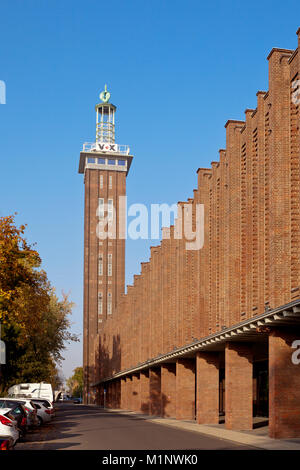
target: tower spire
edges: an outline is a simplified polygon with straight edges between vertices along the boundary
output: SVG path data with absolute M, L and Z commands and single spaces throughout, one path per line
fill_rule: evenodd
M 107 86 L 105 83 L 105 90 L 101 92 L 99 96 L 101 100 L 105 103 L 107 103 L 109 100 L 111 95 L 110 94 L 107 90 Z
M 109 103 L 110 94 L 107 90 L 107 86 L 105 83 L 105 89 L 101 92 L 99 96 L 102 101 L 102 103 L 97 104 L 95 108 L 96 110 L 96 143 L 115 143 L 115 114 L 116 108 L 113 104 Z

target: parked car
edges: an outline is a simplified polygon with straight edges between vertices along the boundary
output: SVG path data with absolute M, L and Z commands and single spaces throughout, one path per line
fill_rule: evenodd
M 30 428 L 30 426 L 35 426 L 39 425 L 39 423 L 37 417 L 37 412 L 36 408 L 34 404 L 31 400 L 24 398 L 25 399 L 18 398 L 20 399 L 14 398 L 0 398 L 0 407 L 6 407 L 11 408 L 15 405 L 13 404 L 16 403 L 23 405 L 27 413 L 27 424 Z
M 75 404 L 81 404 L 82 402 L 82 398 L 81 397 L 79 398 L 75 398 L 73 402 Z
M 20 436 L 20 432 L 18 428 L 18 424 L 16 420 L 14 420 L 10 413 L 11 410 L 8 408 L 1 408 L 0 411 L 0 450 L 11 450 Z
M 18 428 L 20 432 L 20 437 L 23 437 L 26 433 L 28 429 L 28 415 L 27 411 L 22 403 L 12 400 L 8 400 L 0 399 L 0 414 L 4 408 L 10 410 L 10 416 L 17 422 Z
M 13 442 L 12 438 L 8 437 L 3 437 L 2 439 L 0 435 L 0 451 L 5 450 L 12 450 L 14 445 Z
M 28 429 L 27 418 L 27 412 L 25 408 L 21 403 L 13 402 L 8 406 L 10 407 L 9 416 L 11 418 L 17 422 L 17 425 L 20 432 L 20 439 L 22 436 L 23 438 L 26 433 Z
M 34 399 L 32 400 L 34 404 L 40 404 L 40 403 L 51 412 L 50 414 L 52 419 L 55 415 L 55 409 L 53 403 L 48 400 L 44 399 Z
M 52 413 L 51 410 L 41 403 L 36 403 L 37 402 L 34 403 L 37 409 L 37 417 L 40 425 L 41 425 L 47 422 L 50 422 L 52 417 Z

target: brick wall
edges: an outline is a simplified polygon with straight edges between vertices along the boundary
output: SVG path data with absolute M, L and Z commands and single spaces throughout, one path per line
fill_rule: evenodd
M 269 90 L 257 92 L 257 106 L 255 110 L 247 109 L 245 113 L 245 121 L 228 120 L 226 124 L 226 148 L 219 151 L 219 161 L 213 162 L 211 168 L 199 168 L 197 186 L 192 199 L 177 205 L 190 204 L 194 213 L 197 202 L 204 204 L 205 211 L 204 232 L 204 247 L 198 251 L 190 252 L 185 250 L 185 240 L 176 239 L 174 226 L 170 226 L 170 239 L 165 237 L 159 246 L 152 247 L 149 262 L 142 264 L 141 275 L 135 276 L 133 286 L 128 286 L 127 295 L 120 296 L 114 315 L 103 326 L 99 333 L 101 346 L 98 357 L 101 372 L 97 371 L 97 377 L 108 377 L 113 370 L 123 370 L 142 362 L 215 332 L 264 312 L 266 306 L 276 307 L 300 297 L 300 203 L 299 114 L 298 107 L 291 101 L 292 82 L 300 76 L 298 52 L 282 49 L 273 49 L 269 56 Z M 92 266 L 94 256 L 91 245 L 85 248 L 85 269 Z M 93 326 L 85 319 L 85 334 L 94 335 Z M 85 304 L 95 305 L 95 298 L 85 295 Z M 86 217 L 91 213 L 89 197 L 86 202 Z M 86 341 L 84 348 L 85 359 L 90 353 Z M 94 281 L 90 277 L 90 290 Z

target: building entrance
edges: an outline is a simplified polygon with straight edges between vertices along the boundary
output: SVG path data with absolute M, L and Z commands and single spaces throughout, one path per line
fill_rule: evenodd
M 269 391 L 268 368 L 268 359 L 263 361 L 255 362 L 253 365 L 253 416 L 268 417 L 269 413 Z

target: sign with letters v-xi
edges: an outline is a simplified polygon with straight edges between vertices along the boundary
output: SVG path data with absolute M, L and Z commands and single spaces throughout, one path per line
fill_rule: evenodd
M 118 150 L 118 145 L 113 143 L 101 142 L 96 142 L 97 150 L 102 151 L 113 152 L 117 152 Z

